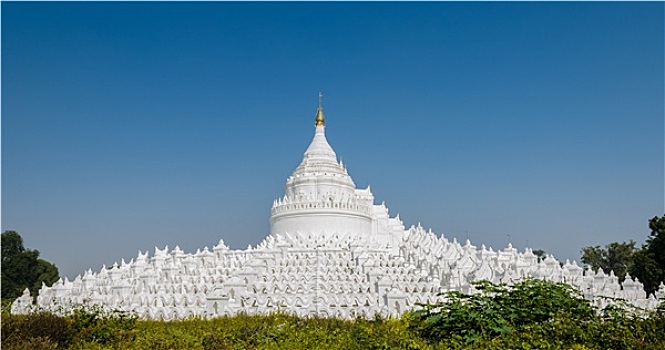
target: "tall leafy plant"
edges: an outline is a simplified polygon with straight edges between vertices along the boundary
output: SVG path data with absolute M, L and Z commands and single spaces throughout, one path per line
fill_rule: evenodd
M 451 338 L 460 338 L 468 344 L 477 340 L 509 335 L 526 327 L 550 321 L 559 316 L 582 321 L 594 319 L 595 309 L 574 289 L 567 285 L 542 280 L 530 279 L 512 286 L 501 284 L 497 285 L 487 281 L 474 282 L 474 286 L 479 292 L 475 294 L 466 294 L 456 291 L 447 293 L 445 302 L 432 305 L 423 305 L 422 309 L 413 312 L 412 328 L 419 332 L 425 339 L 436 340 Z

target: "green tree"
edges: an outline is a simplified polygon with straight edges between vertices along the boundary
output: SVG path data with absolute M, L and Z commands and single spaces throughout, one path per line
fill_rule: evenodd
M 665 214 L 661 217 L 656 216 L 649 221 L 649 227 L 651 230 L 650 236 L 647 240 L 645 248 L 654 254 L 653 258 L 661 269 L 665 269 Z
M 13 299 L 21 295 L 25 288 L 29 288 L 33 296 L 36 295 L 43 282 L 50 286 L 59 279 L 57 267 L 45 260 L 39 258 L 39 250 L 25 249 L 22 237 L 15 231 L 4 231 L 1 236 L 2 257 L 1 276 L 1 295 L 2 299 Z
M 46 283 L 49 287 L 59 279 L 59 271 L 55 265 L 41 258 L 37 260 L 37 265 L 35 273 L 36 278 L 30 290 L 33 291 L 33 294 L 41 289 L 42 283 Z
M 657 290 L 661 282 L 664 280 L 663 275 L 664 272 L 662 268 L 658 266 L 653 253 L 646 249 L 641 249 L 634 255 L 634 265 L 630 272 L 632 276 L 636 277 L 643 285 L 647 294 L 652 294 Z
M 600 268 L 603 272 L 609 274 L 611 270 L 618 277 L 619 282 L 623 282 L 627 273 L 633 270 L 634 266 L 634 255 L 637 251 L 635 247 L 636 242 L 632 241 L 622 243 L 614 242 L 607 245 L 603 249 L 599 246 L 591 247 L 586 247 L 582 249 L 582 262 L 587 265 L 593 270 L 596 271 Z
M 546 252 L 542 249 L 534 249 L 533 251 L 532 249 L 532 253 L 537 256 L 539 262 L 545 259 L 547 256 Z
M 635 254 L 635 260 L 633 268 L 631 270 L 631 274 L 639 279 L 643 283 L 645 291 L 649 294 L 654 293 L 658 288 L 660 284 L 665 282 L 665 214 L 661 217 L 655 216 L 649 222 L 649 227 L 651 231 L 650 235 L 640 251 Z

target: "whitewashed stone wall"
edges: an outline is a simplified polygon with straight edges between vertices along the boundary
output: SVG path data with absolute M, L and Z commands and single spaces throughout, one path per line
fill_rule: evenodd
M 206 248 L 193 254 L 185 254 L 177 247 L 171 251 L 157 248 L 152 256 L 140 252 L 136 258 L 96 272 L 89 271 L 73 280 L 60 280 L 51 287 L 42 286 L 35 307 L 27 293 L 12 304 L 12 313 L 25 313 L 37 307 L 56 312 L 62 312 L 80 305 L 94 305 L 131 312 L 148 319 L 180 319 L 192 316 L 212 317 L 239 313 L 265 314 L 280 310 L 304 316 L 313 315 L 349 318 L 360 316 L 371 317 L 375 314 L 396 316 L 420 303 L 432 303 L 443 300 L 439 293 L 453 290 L 473 292 L 470 281 L 487 280 L 497 283 L 515 283 L 530 277 L 568 283 L 576 287 L 598 306 L 603 306 L 610 301 L 602 297 L 621 298 L 643 308 L 654 308 L 659 303 L 654 296 L 647 298 L 640 283 L 628 278 L 621 287 L 614 275 L 585 271 L 574 262 L 561 265 L 551 256 L 539 263 L 529 248 L 520 253 L 510 246 L 500 251 L 475 247 L 468 241 L 463 245 L 426 231 L 421 227 L 412 227 L 404 232 L 398 255 L 391 255 L 390 249 L 374 246 L 356 236 L 335 233 L 270 235 L 258 247 L 232 251 L 222 241 L 210 251 Z M 658 296 L 664 296 L 665 287 L 661 287 Z

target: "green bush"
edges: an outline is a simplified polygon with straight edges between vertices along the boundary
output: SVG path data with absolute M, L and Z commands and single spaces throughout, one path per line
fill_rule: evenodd
M 77 335 L 77 341 L 98 343 L 103 344 L 125 340 L 131 340 L 134 334 L 133 330 L 135 326 L 137 318 L 121 311 L 105 311 L 99 307 L 94 306 L 87 308 L 81 308 L 75 309 L 66 318 Z
M 164 322 L 166 321 L 138 321 L 136 329 L 137 333 L 134 340 L 130 343 L 132 348 L 141 349 L 155 349 L 160 350 L 175 349 L 202 349 L 201 341 L 210 330 L 212 325 L 211 321 L 203 320 L 199 318 L 192 318 L 192 319 Z
M 217 327 L 205 336 L 202 342 L 203 348 L 207 350 L 234 349 L 360 349 L 431 349 L 431 346 L 408 330 L 408 323 L 402 320 L 376 318 L 372 320 L 361 319 L 347 320 L 332 318 L 313 317 L 303 318 L 281 314 L 274 314 L 267 316 L 252 316 L 242 315 L 217 319 L 210 321 Z
M 597 311 L 569 287 L 541 281 L 528 281 L 512 287 L 494 285 L 486 282 L 476 284 L 481 293 L 470 296 L 454 292 L 447 303 L 429 306 L 420 311 L 408 312 L 401 319 L 384 318 L 346 320 L 334 318 L 310 317 L 305 318 L 283 313 L 261 316 L 239 315 L 205 320 L 198 318 L 167 322 L 140 320 L 119 312 L 105 312 L 97 308 L 75 310 L 66 316 L 61 317 L 46 313 L 18 316 L 7 315 L 2 318 L 2 347 L 9 349 L 70 349 L 103 350 L 112 349 L 203 350 L 254 349 L 276 350 L 321 349 L 381 350 L 396 349 L 412 350 L 457 349 L 461 350 L 494 349 L 561 349 L 580 350 L 603 349 L 665 349 L 665 310 L 647 311 L 613 307 Z
M 66 348 L 70 345 L 75 333 L 70 327 L 66 319 L 44 312 L 40 312 L 27 315 L 12 315 L 8 317 L 3 317 L 2 322 L 2 341 L 3 347 L 14 349 L 23 348 L 48 348 L 52 345 L 61 348 Z
M 4 343 L 7 349 L 18 350 L 58 350 L 58 344 L 51 341 L 50 339 L 42 337 L 36 337 L 34 338 L 21 339 L 9 342 L 5 341 Z
M 412 328 L 418 331 L 425 339 L 434 340 L 452 337 L 460 337 L 465 343 L 472 343 L 482 338 L 488 337 L 507 336 L 516 331 L 521 331 L 524 327 L 549 321 L 556 317 L 569 317 L 581 321 L 592 320 L 595 314 L 593 307 L 570 286 L 536 279 L 524 281 L 513 286 L 497 285 L 487 281 L 475 282 L 474 286 L 480 293 L 469 295 L 456 291 L 447 293 L 447 302 L 431 305 L 423 305 L 423 309 L 413 312 Z
M 409 314 L 410 329 L 414 330 L 423 338 L 444 348 L 463 349 L 503 349 L 507 348 L 528 349 L 665 349 L 665 313 L 659 311 L 647 312 L 624 303 L 597 310 L 575 290 L 571 286 L 540 280 L 528 280 L 513 286 L 497 285 L 485 281 L 476 283 L 477 294 L 469 295 L 457 292 L 448 293 L 446 302 L 433 305 L 424 305 L 422 310 L 414 311 Z

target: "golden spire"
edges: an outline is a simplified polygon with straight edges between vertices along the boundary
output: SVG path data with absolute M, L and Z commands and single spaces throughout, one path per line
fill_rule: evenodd
M 323 94 L 319 91 L 319 103 L 317 113 L 315 119 L 315 126 L 325 126 L 324 117 L 324 115 L 322 109 L 322 98 Z

